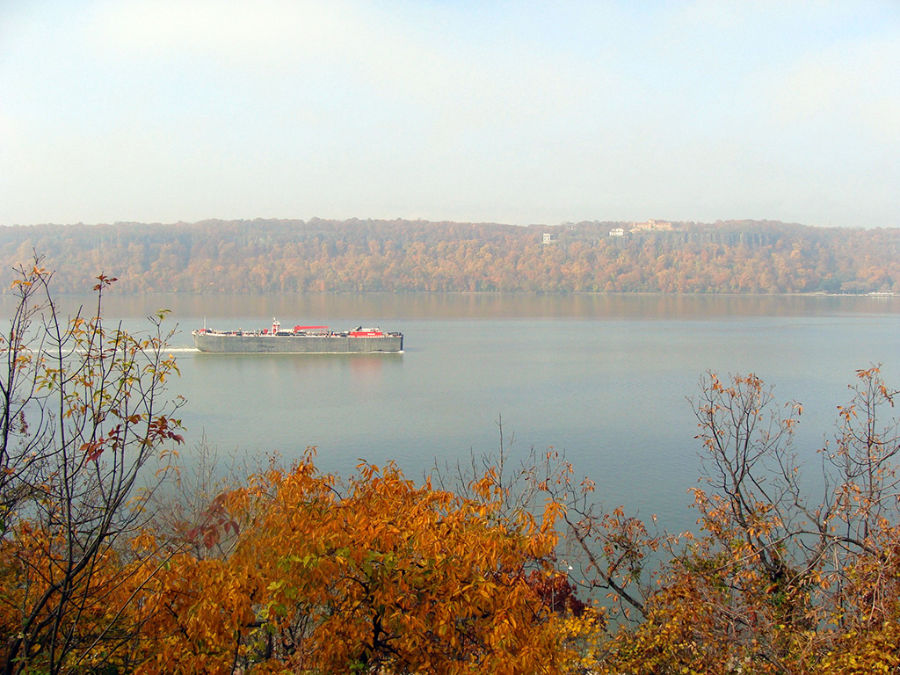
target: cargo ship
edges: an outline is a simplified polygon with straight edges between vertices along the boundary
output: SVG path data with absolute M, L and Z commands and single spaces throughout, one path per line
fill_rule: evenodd
M 285 331 L 274 318 L 271 328 L 256 330 L 240 330 L 224 331 L 204 328 L 191 331 L 195 346 L 199 351 L 208 353 L 287 354 L 397 353 L 403 352 L 403 334 L 398 332 L 386 332 L 378 328 L 360 326 L 348 331 L 333 331 L 327 326 L 296 326 Z

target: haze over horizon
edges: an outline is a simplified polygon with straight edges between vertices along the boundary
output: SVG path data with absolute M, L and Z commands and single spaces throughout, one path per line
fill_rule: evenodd
M 624 2 L 518 3 L 345 1 L 300 3 L 279 0 L 234 4 L 200 0 L 52 0 L 0 6 L 0 225 L 49 223 L 164 222 L 256 218 L 396 218 L 552 225 L 581 220 L 688 220 L 769 219 L 823 226 L 900 227 L 900 4 L 891 0 L 853 3 Z

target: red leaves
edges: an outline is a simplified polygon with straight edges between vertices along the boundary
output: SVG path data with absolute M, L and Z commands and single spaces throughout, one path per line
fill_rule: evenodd
M 581 616 L 587 605 L 576 597 L 576 590 L 565 573 L 553 572 L 549 574 L 538 570 L 532 570 L 525 580 L 528 585 L 537 593 L 544 605 L 552 612 L 556 614 L 565 614 L 568 610 L 575 616 Z
M 220 540 L 219 529 L 214 525 L 204 524 L 191 529 L 187 533 L 187 537 L 190 542 L 194 544 L 202 544 L 205 548 L 210 549 L 214 547 Z
M 96 440 L 83 443 L 79 448 L 81 451 L 86 453 L 88 461 L 97 461 L 102 454 L 104 449 L 105 439 L 101 438 Z
M 236 537 L 240 534 L 240 527 L 237 521 L 231 516 L 226 507 L 226 494 L 219 494 L 201 515 L 202 522 L 189 530 L 186 534 L 187 540 L 196 545 L 200 544 L 207 549 L 211 549 L 222 541 L 223 537 L 232 534 Z
M 154 444 L 161 440 L 172 440 L 179 444 L 184 443 L 184 437 L 173 430 L 180 429 L 181 425 L 180 421 L 165 416 L 161 416 L 152 420 L 148 426 L 148 440 Z
M 98 283 L 93 286 L 91 290 L 97 291 L 101 291 L 105 288 L 110 286 L 110 285 L 118 280 L 116 277 L 109 277 L 102 273 L 97 277 Z

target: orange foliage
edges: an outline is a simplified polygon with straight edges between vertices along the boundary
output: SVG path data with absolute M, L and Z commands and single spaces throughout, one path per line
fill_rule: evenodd
M 851 403 L 840 408 L 838 436 L 823 457 L 834 468 L 831 497 L 813 507 L 801 496 L 788 443 L 802 408 L 792 404 L 783 415 L 771 413 L 772 396 L 757 376 L 709 377 L 695 406 L 700 440 L 709 457 L 706 486 L 694 492 L 701 530 L 680 540 L 652 535 L 645 524 L 620 510 L 593 511 L 591 481 L 574 482 L 572 467 L 554 452 L 522 470 L 523 492 L 516 496 L 497 468 L 490 468 L 460 494 L 407 480 L 395 466 L 364 465 L 347 481 L 316 471 L 311 453 L 289 470 L 273 468 L 216 497 L 196 522 L 182 524 L 182 542 L 164 542 L 148 528 L 131 537 L 129 552 L 104 548 L 96 558 L 91 576 L 74 579 L 71 589 L 83 599 L 76 636 L 85 646 L 55 670 L 86 671 L 97 668 L 143 673 L 326 672 L 865 673 L 895 671 L 899 664 L 900 531 L 894 458 L 900 451 L 897 433 L 877 423 L 879 411 L 895 398 L 874 368 L 860 371 Z M 60 536 L 22 519 L 0 545 L 0 631 L 14 630 L 17 607 L 59 582 L 66 563 Z M 606 609 L 585 604 L 574 596 L 572 581 L 611 593 L 632 615 L 610 625 Z M 561 535 L 571 544 L 561 573 L 556 558 Z M 549 496 L 540 519 L 529 515 L 540 495 Z M 653 557 L 661 564 L 655 574 L 647 571 Z
M 501 460 L 456 492 L 407 480 L 396 466 L 361 465 L 348 481 L 316 471 L 312 451 L 288 471 L 274 467 L 209 500 L 204 512 L 164 527 L 148 515 L 149 491 L 136 490 L 141 469 L 182 441 L 176 403 L 160 401 L 167 376 L 178 372 L 156 320 L 156 336 L 142 339 L 104 328 L 99 315 L 76 318 L 64 329 L 53 314 L 40 325 L 45 335 L 57 335 L 56 350 L 28 342 L 43 308 L 32 304 L 50 276 L 36 265 L 13 285 L 21 303 L 0 346 L 8 367 L 0 375 L 4 409 L 0 422 L 0 649 L 4 672 L 131 672 L 152 673 L 317 672 L 876 673 L 900 669 L 900 434 L 896 420 L 882 420 L 899 394 L 886 386 L 877 367 L 857 370 L 850 403 L 838 407 L 837 435 L 821 452 L 825 494 L 816 502 L 806 494 L 791 442 L 804 408 L 795 402 L 776 410 L 771 390 L 753 373 L 724 380 L 709 373 L 693 406 L 704 460 L 703 485 L 693 492 L 700 531 L 674 538 L 623 512 L 596 507 L 592 480 L 574 481 L 574 468 L 552 449 L 510 477 Z M 577 585 L 610 599 L 604 607 L 575 598 Z M 113 279 L 100 275 L 98 295 Z M 559 572 L 557 552 L 567 555 Z M 371 246 L 370 255 L 392 248 Z
M 896 394 L 885 386 L 876 367 L 858 371 L 852 403 L 839 408 L 839 429 L 834 444 L 823 451 L 829 494 L 818 504 L 805 497 L 789 440 L 803 408 L 793 403 L 784 417 L 773 413 L 771 393 L 757 376 L 736 376 L 726 383 L 711 374 L 695 407 L 701 440 L 708 457 L 707 488 L 694 490 L 702 531 L 667 561 L 636 625 L 623 627 L 606 645 L 601 672 L 719 672 L 796 673 L 895 672 L 900 660 L 897 643 L 900 606 L 900 509 L 896 465 L 900 444 L 896 423 L 879 419 L 885 408 L 891 408 Z
M 5 672 L 68 672 L 125 663 L 128 643 L 140 626 L 133 618 L 133 577 L 144 576 L 146 563 L 126 547 L 146 522 L 145 507 L 156 481 L 141 474 L 153 465 L 159 466 L 158 481 L 165 476 L 173 446 L 182 442 L 179 422 L 173 415 L 180 403 L 165 396 L 165 381 L 178 370 L 172 357 L 163 352 L 168 334 L 161 329 L 165 311 L 152 318 L 153 333 L 143 337 L 104 325 L 101 315 L 102 294 L 115 279 L 101 274 L 96 285 L 96 314 L 85 316 L 81 310 L 67 322 L 60 317 L 50 291 L 51 274 L 43 268 L 38 256 L 31 267 L 19 267 L 12 291 L 17 300 L 7 330 L 0 338 L 0 404 L 0 656 Z
M 334 477 L 317 473 L 309 457 L 288 472 L 274 469 L 252 479 L 250 486 L 229 493 L 223 503 L 239 530 L 226 557 L 204 560 L 185 554 L 176 554 L 144 588 L 146 602 L 154 606 L 144 627 L 148 638 L 141 646 L 145 672 L 171 671 L 176 666 L 186 672 L 231 672 L 233 668 L 254 666 L 254 673 L 281 670 L 329 672 L 367 671 L 408 672 L 531 672 L 544 668 L 559 670 L 569 654 L 559 618 L 544 602 L 527 575 L 535 570 L 551 571 L 548 561 L 557 540 L 551 528 L 542 528 L 523 512 L 508 520 L 500 516 L 490 477 L 474 486 L 480 497 L 468 500 L 426 484 L 418 488 L 395 468 L 364 465 L 340 495 Z
M 66 291 L 79 291 L 93 283 L 90 274 L 97 264 L 116 261 L 120 290 L 139 292 L 257 293 L 343 291 L 482 291 L 722 293 L 751 293 L 900 291 L 900 240 L 897 229 L 818 228 L 767 221 L 720 222 L 713 224 L 677 223 L 668 230 L 632 229 L 628 223 L 585 222 L 566 226 L 517 226 L 490 224 L 357 220 L 340 222 L 315 219 L 304 221 L 255 220 L 251 221 L 211 221 L 189 224 L 12 227 L 0 229 L 0 262 L 17 263 L 23 252 L 37 247 L 57 269 L 58 281 Z M 608 236 L 614 226 L 630 230 L 622 237 Z M 556 236 L 550 244 L 543 244 L 544 232 Z

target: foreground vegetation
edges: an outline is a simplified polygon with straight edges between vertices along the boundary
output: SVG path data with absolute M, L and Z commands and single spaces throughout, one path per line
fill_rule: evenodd
M 34 249 L 42 252 L 56 272 L 55 286 L 59 292 L 81 292 L 92 285 L 92 270 L 105 269 L 121 279 L 120 292 L 250 293 L 344 291 L 426 291 L 740 293 L 771 293 L 900 291 L 900 229 L 819 228 L 775 222 L 739 221 L 710 224 L 683 223 L 643 224 L 589 222 L 557 227 L 397 221 L 312 221 L 211 221 L 191 224 L 159 225 L 124 224 L 17 227 L 0 228 L 0 265 L 7 268 L 27 258 Z M 609 236 L 620 227 L 624 236 Z
M 900 445 L 895 422 L 884 420 L 896 398 L 874 367 L 857 372 L 848 404 L 838 408 L 836 435 L 822 453 L 823 497 L 814 500 L 804 489 L 790 441 L 803 409 L 798 403 L 777 407 L 763 381 L 751 374 L 723 380 L 710 373 L 694 401 L 704 481 L 694 494 L 699 530 L 673 537 L 619 510 L 598 510 L 591 480 L 578 478 L 563 457 L 550 452 L 511 470 L 502 454 L 477 471 L 435 475 L 421 486 L 405 478 L 396 466 L 360 465 L 356 474 L 345 478 L 318 472 L 312 450 L 291 467 L 272 466 L 224 485 L 195 484 L 178 471 L 179 401 L 166 393 L 177 364 L 167 355 L 163 316 L 153 317 L 151 334 L 140 338 L 103 324 L 101 299 L 111 279 L 99 278 L 96 309 L 65 322 L 54 311 L 48 273 L 36 266 L 22 270 L 13 288 L 19 303 L 0 346 L 4 359 L 0 378 L 0 663 L 6 673 L 121 672 L 295 672 L 848 673 L 890 672 L 900 667 L 900 510 L 896 461 Z

